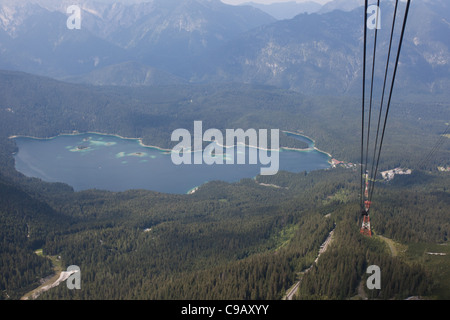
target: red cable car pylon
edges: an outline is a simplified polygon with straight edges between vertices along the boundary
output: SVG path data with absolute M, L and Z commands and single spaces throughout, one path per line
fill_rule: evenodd
M 369 212 L 371 203 L 372 202 L 368 200 L 369 198 L 369 194 L 368 189 L 369 183 L 368 185 L 369 176 L 367 172 L 366 171 L 365 178 L 365 190 L 364 195 L 366 200 L 364 202 L 364 209 L 362 212 L 363 220 L 362 225 L 360 231 L 361 234 L 371 237 L 372 236 L 372 232 L 371 230 Z

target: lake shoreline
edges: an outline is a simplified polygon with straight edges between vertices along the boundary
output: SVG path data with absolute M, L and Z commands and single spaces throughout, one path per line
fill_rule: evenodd
M 283 147 L 283 149 L 294 150 L 299 151 L 314 150 L 327 155 L 330 159 L 329 161 L 331 164 L 331 160 L 333 157 L 331 154 L 325 151 L 321 150 L 316 147 L 316 141 L 312 138 L 306 135 L 301 133 L 284 130 L 282 130 L 282 132 L 287 133 L 294 135 L 300 136 L 307 139 L 311 141 L 311 144 L 314 146 L 311 148 L 303 149 L 293 148 Z
M 171 153 L 173 149 L 168 149 L 156 146 L 151 145 L 147 145 L 143 143 L 143 138 L 136 138 L 126 137 L 116 134 L 104 133 L 92 131 L 84 132 L 77 132 L 79 131 L 71 133 L 62 133 L 56 136 L 48 137 L 46 138 L 30 136 L 22 135 L 13 135 L 7 138 L 11 139 L 22 138 L 26 138 L 40 140 L 50 140 L 55 139 L 59 137 L 66 136 L 73 136 L 91 134 L 106 136 L 110 136 L 126 140 L 137 140 L 142 147 L 154 149 L 163 152 L 167 153 Z M 313 146 L 303 149 L 300 148 L 286 147 L 281 146 L 277 151 L 287 150 L 294 151 L 303 152 L 316 151 L 325 154 L 329 157 L 329 163 L 331 164 L 332 155 L 325 151 L 319 149 L 314 145 L 316 144 L 315 140 L 303 134 L 295 132 L 285 130 L 281 130 L 281 132 L 302 137 L 310 141 Z M 253 145 L 244 144 L 245 147 L 251 148 L 255 148 L 261 150 L 272 151 L 272 149 L 263 149 Z M 221 147 L 227 148 L 236 147 L 234 146 L 227 146 L 225 145 Z
M 77 174 L 76 178 L 70 175 L 64 178 L 64 175 L 58 177 L 59 172 L 52 173 L 58 178 L 51 179 L 43 177 L 42 172 L 37 172 L 35 168 L 29 164 L 30 156 L 27 157 L 21 160 L 24 170 L 19 170 L 16 162 L 16 170 L 30 177 L 36 177 L 49 182 L 54 180 L 65 183 L 73 187 L 75 191 L 80 191 L 92 189 L 100 189 L 115 192 L 120 192 L 133 189 L 144 189 L 152 191 L 167 193 L 184 194 L 192 195 L 197 192 L 204 182 L 211 180 L 220 180 L 230 182 L 234 182 L 230 177 L 235 175 L 236 171 L 232 171 L 223 177 L 218 173 L 212 174 L 213 178 L 211 178 L 211 174 L 205 175 L 199 171 L 198 174 L 192 181 L 185 181 L 188 177 L 192 177 L 192 169 L 201 170 L 194 167 L 187 169 L 181 169 L 186 172 L 186 176 L 177 173 L 177 177 L 174 177 L 175 180 L 179 179 L 177 188 L 181 190 L 174 191 L 170 186 L 163 185 L 162 189 L 153 182 L 164 178 L 161 176 L 158 177 L 158 173 L 154 172 L 150 168 L 146 173 L 148 178 L 142 179 L 143 174 L 139 166 L 132 166 L 136 169 L 126 169 L 121 166 L 120 173 L 115 176 L 120 176 L 127 172 L 126 177 L 133 176 L 138 183 L 132 186 L 125 184 L 124 190 L 120 189 L 112 189 L 105 184 L 102 179 L 108 182 L 111 176 L 106 176 L 102 173 L 104 166 L 97 163 L 91 168 L 84 168 L 87 170 L 94 170 L 94 174 L 99 173 L 100 181 L 99 185 L 96 180 L 91 180 L 92 175 L 81 178 Z M 56 138 L 67 139 L 73 141 L 63 147 L 67 150 L 72 151 L 77 148 L 72 146 L 78 146 L 78 149 L 85 142 L 101 140 L 105 143 L 94 143 L 94 151 L 99 146 L 115 146 L 116 142 L 106 143 L 109 141 L 117 141 L 117 144 L 125 143 L 132 146 L 131 149 L 122 149 L 120 146 L 117 151 L 115 150 L 110 153 L 110 159 L 117 159 L 118 155 L 125 154 L 136 156 L 137 155 L 142 156 L 148 153 L 165 155 L 170 157 L 172 151 L 161 147 L 145 145 L 142 138 L 129 138 L 121 136 L 117 134 L 106 134 L 99 132 L 82 132 L 75 131 L 71 133 L 65 133 L 52 137 L 45 138 L 20 135 L 13 135 L 8 138 L 18 140 L 14 141 L 19 144 L 22 139 L 29 139 L 30 143 L 39 143 L 39 141 L 48 141 L 51 146 Z M 303 149 L 298 148 L 284 147 L 272 149 L 280 152 L 280 157 L 292 157 L 288 153 L 298 153 L 298 155 L 293 155 L 294 158 L 303 157 L 300 153 L 304 153 L 306 157 L 310 157 L 307 154 L 311 152 L 313 157 L 318 157 L 315 163 L 320 164 L 320 168 L 313 164 L 310 170 L 330 168 L 330 156 L 328 153 L 321 151 L 314 147 L 312 139 L 299 133 L 288 132 L 282 131 L 283 133 L 291 135 L 307 143 L 308 147 Z M 299 162 L 288 160 L 292 172 L 296 172 Z M 138 147 L 141 148 L 147 148 L 147 152 L 138 152 L 134 149 Z M 235 178 L 237 182 L 248 174 L 246 173 L 242 177 L 237 173 Z M 263 149 L 242 143 L 237 145 L 244 145 L 249 148 Z M 181 172 L 174 168 L 175 171 L 168 171 L 166 166 L 167 175 L 173 172 Z M 126 164 L 128 161 L 122 161 L 120 165 Z M 37 148 L 42 151 L 45 146 Z M 224 167 L 225 172 L 231 170 Z M 304 162 L 306 166 L 309 166 L 308 162 Z M 287 155 L 283 155 L 285 149 Z M 287 166 L 285 170 L 290 171 Z M 162 165 L 164 169 L 162 162 L 157 164 Z M 252 171 L 253 178 L 255 173 Z M 56 168 L 60 168 L 59 164 Z M 62 159 L 61 155 L 58 156 Z M 51 152 L 47 154 L 53 154 Z M 86 181 L 90 181 L 88 184 Z M 180 187 L 182 185 L 185 187 Z
M 124 137 L 117 134 L 104 133 L 92 131 L 91 131 L 86 132 L 66 133 L 58 134 L 60 135 L 45 138 L 21 135 L 13 135 L 9 137 L 9 139 L 24 138 L 34 139 L 39 140 L 50 140 L 65 136 L 74 136 L 92 134 L 106 136 L 110 136 L 126 140 L 137 140 L 142 147 L 150 148 L 165 152 L 169 152 L 173 151 L 170 149 L 166 149 L 161 147 L 150 145 L 145 145 L 143 142 L 143 138 L 136 138 Z

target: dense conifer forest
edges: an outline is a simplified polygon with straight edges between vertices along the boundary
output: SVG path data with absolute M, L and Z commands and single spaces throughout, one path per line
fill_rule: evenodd
M 0 299 L 19 299 L 53 273 L 52 264 L 57 258 L 63 269 L 76 264 L 81 268 L 82 290 L 69 290 L 63 284 L 40 295 L 38 299 L 282 299 L 295 282 L 302 278 L 296 299 L 348 299 L 366 296 L 372 299 L 402 299 L 412 296 L 448 298 L 450 283 L 441 280 L 447 278 L 449 262 L 448 238 L 450 230 L 450 173 L 437 171 L 437 166 L 450 166 L 450 140 L 445 142 L 427 164 L 422 161 L 445 129 L 445 119 L 450 119 L 450 106 L 438 97 L 432 103 L 411 98 L 407 101 L 396 101 L 381 165 L 383 170 L 400 166 L 413 169 L 413 175 L 396 177 L 391 182 L 377 181 L 371 215 L 374 235 L 369 239 L 359 233 L 359 169 L 340 167 L 310 172 L 295 173 L 281 172 L 274 176 L 260 176 L 231 184 L 218 181 L 208 182 L 191 195 L 171 195 L 143 190 L 133 190 L 117 193 L 98 190 L 74 192 L 70 186 L 28 178 L 15 171 L 13 153 L 17 150 L 11 135 L 50 137 L 63 133 L 95 131 L 142 138 L 146 144 L 170 147 L 170 132 L 177 128 L 190 128 L 194 120 L 202 120 L 210 128 L 275 128 L 302 133 L 313 138 L 318 148 L 341 160 L 358 163 L 358 99 L 338 97 L 310 97 L 270 87 L 223 85 L 132 88 L 99 88 L 67 84 L 23 74 L 1 72 L 0 77 L 0 251 Z M 366 267 L 373 264 L 379 265 L 383 273 L 383 289 L 372 291 L 360 287 L 367 278 Z M 440 257 L 428 256 L 422 244 L 437 245 L 448 255 Z M 329 249 L 314 263 L 320 247 L 331 231 L 335 229 Z M 281 139 L 281 145 L 302 148 L 303 144 L 286 136 Z M 406 249 L 393 254 L 384 238 Z

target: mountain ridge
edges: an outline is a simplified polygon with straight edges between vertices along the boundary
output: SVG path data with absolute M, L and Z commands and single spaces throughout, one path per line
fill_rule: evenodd
M 271 85 L 312 94 L 356 94 L 361 91 L 362 59 L 362 8 L 358 7 L 360 0 L 339 8 L 340 0 L 329 2 L 316 13 L 296 15 L 293 19 L 278 20 L 249 5 L 239 6 L 227 5 L 217 0 L 152 1 L 130 4 L 79 1 L 83 9 L 82 30 L 70 31 L 64 26 L 67 15 L 62 10 L 69 1 L 44 1 L 45 7 L 37 7 L 38 0 L 26 5 L 15 5 L 20 11 L 8 6 L 9 0 L 1 0 L 0 6 L 0 67 L 64 79 L 92 82 L 91 74 L 96 76 L 98 85 L 126 85 L 129 78 L 132 85 L 158 84 L 158 76 L 165 84 L 169 79 L 193 82 L 238 82 Z M 449 5 L 444 1 L 413 1 L 399 67 L 397 89 L 406 92 L 432 94 L 446 91 L 450 82 L 450 39 Z M 386 58 L 393 2 L 383 2 L 382 7 L 382 26 L 377 57 Z M 145 74 L 151 68 L 161 73 L 149 82 L 143 78 L 121 77 L 120 69 L 128 62 L 138 74 Z M 376 78 L 379 83 L 383 73 L 377 69 Z M 137 70 L 133 61 L 139 64 L 143 70 Z M 369 43 L 373 38 L 373 32 L 369 32 Z M 405 9 L 400 1 L 400 13 Z M 384 62 L 379 59 L 377 66 Z

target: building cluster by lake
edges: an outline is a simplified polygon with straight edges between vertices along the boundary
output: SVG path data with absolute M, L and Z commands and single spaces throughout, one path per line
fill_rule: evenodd
M 333 158 L 331 161 L 331 165 L 333 169 L 334 168 L 339 167 L 337 166 L 343 167 L 348 169 L 357 167 L 357 164 L 351 163 L 347 163 L 343 161 L 339 161 L 339 160 Z
M 412 169 L 396 168 L 394 169 L 388 170 L 381 172 L 382 178 L 386 181 L 390 181 L 394 179 L 395 175 L 409 175 L 412 173 Z M 330 162 L 331 162 L 331 166 L 332 168 L 341 167 L 349 169 L 351 168 L 355 168 L 359 166 L 358 164 L 344 162 L 333 158 Z M 439 170 L 441 171 L 450 171 L 450 167 L 446 168 L 443 168 Z

